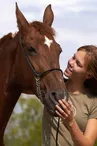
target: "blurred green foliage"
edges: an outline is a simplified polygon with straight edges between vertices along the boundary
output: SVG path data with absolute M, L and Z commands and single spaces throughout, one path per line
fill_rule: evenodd
M 95 144 L 94 146 L 97 146 L 97 140 Z
M 38 102 L 38 100 L 37 97 L 32 96 L 34 97 L 26 99 L 20 96 L 18 103 L 17 104 L 17 109 L 19 109 L 19 111 L 18 112 L 14 110 L 14 111 L 7 126 L 4 138 L 5 142 L 5 146 L 41 146 L 41 139 L 42 117 L 42 113 L 43 107 L 39 100 Z

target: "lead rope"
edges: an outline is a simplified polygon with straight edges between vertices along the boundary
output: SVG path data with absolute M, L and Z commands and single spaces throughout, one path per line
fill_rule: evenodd
M 60 118 L 58 118 L 58 121 L 56 134 L 56 146 L 58 146 L 58 138 L 59 128 L 60 124 L 59 126 L 60 122 Z
M 38 78 L 35 77 L 36 82 L 36 88 L 38 97 L 41 101 L 42 103 L 42 96 L 40 86 L 40 77 L 36 77 Z M 59 130 L 60 118 L 58 118 L 58 121 L 56 135 L 56 146 L 58 146 L 58 136 Z
M 40 86 L 40 77 L 36 77 L 38 78 L 35 77 L 36 82 L 36 88 L 38 97 L 42 102 L 42 96 Z M 58 118 L 58 121 L 56 133 L 56 146 L 58 146 L 58 138 L 59 128 L 60 124 L 59 126 L 60 122 L 60 118 Z

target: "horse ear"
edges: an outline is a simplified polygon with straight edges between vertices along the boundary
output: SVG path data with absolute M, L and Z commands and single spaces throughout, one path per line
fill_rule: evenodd
M 51 8 L 51 4 L 49 5 L 45 8 L 43 19 L 43 23 L 45 23 L 50 26 L 52 25 L 54 18 L 54 14 Z
M 21 28 L 27 28 L 29 24 L 28 22 L 22 13 L 19 9 L 16 1 L 16 14 L 17 22 L 19 30 L 21 30 Z

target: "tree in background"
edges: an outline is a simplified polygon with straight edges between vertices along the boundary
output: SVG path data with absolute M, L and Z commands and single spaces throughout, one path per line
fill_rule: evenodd
M 16 109 L 19 109 L 19 112 L 14 111 L 11 117 L 7 127 L 6 130 L 4 138 L 5 140 L 5 146 L 41 146 L 41 131 L 42 125 L 41 127 L 42 121 L 42 111 L 43 107 L 39 100 L 38 102 L 38 100 L 37 97 L 33 96 L 32 98 L 26 98 L 20 97 L 18 102 L 16 106 L 19 107 Z

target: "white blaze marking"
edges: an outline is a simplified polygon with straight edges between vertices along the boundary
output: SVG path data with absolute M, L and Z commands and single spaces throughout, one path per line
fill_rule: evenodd
M 52 45 L 53 40 L 48 39 L 45 35 L 45 40 L 44 44 L 46 44 L 50 49 L 51 43 Z

